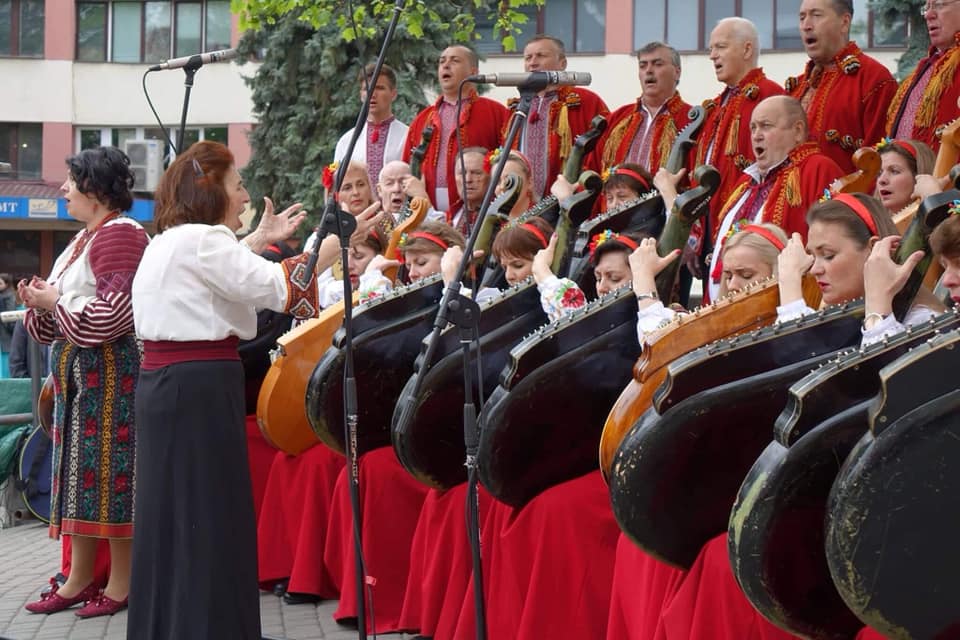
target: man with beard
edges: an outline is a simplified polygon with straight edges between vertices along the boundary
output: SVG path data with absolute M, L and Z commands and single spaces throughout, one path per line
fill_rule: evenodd
M 915 69 L 901 85 L 888 110 L 887 132 L 895 139 L 913 139 L 925 142 L 936 152 L 939 148 L 941 128 L 960 115 L 960 34 L 960 0 L 932 0 L 927 2 L 923 10 L 931 45 L 927 57 L 920 61 Z
M 853 0 L 802 0 L 799 16 L 802 40 L 809 59 L 803 74 L 788 79 L 785 85 L 788 95 L 799 99 L 806 112 L 812 138 L 820 145 L 822 152 L 830 157 L 847 173 L 855 170 L 851 155 L 861 146 L 876 144 L 884 135 L 887 109 L 896 90 L 896 83 L 888 69 L 878 61 L 862 52 L 855 42 L 849 40 L 850 25 L 853 17 Z

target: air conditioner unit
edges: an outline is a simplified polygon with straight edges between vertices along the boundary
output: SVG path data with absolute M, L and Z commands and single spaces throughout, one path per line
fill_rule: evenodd
M 156 140 L 126 140 L 124 144 L 124 151 L 130 159 L 132 169 L 135 178 L 134 191 L 147 192 L 154 191 L 163 172 L 163 142 Z

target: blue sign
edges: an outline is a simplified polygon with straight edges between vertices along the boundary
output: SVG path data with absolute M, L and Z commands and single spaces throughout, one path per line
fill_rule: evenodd
M 14 197 L 0 196 L 0 219 L 62 220 L 74 220 L 68 214 L 66 208 L 66 199 L 59 198 Z M 133 208 L 126 214 L 141 222 L 153 221 L 154 201 L 146 199 L 135 199 Z

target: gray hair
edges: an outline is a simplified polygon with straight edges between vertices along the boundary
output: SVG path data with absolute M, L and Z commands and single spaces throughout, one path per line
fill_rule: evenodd
M 658 41 L 653 41 L 646 44 L 636 51 L 636 55 L 639 60 L 640 55 L 651 53 L 656 50 L 662 48 L 667 49 L 671 55 L 671 62 L 678 70 L 681 69 L 681 61 L 679 52 L 671 46 L 665 43 Z
M 754 23 L 746 18 L 738 17 L 727 17 L 718 21 L 716 27 L 725 26 L 729 26 L 735 38 L 742 42 L 751 44 L 753 51 L 751 62 L 751 67 L 758 67 L 759 55 L 761 50 L 758 31 Z

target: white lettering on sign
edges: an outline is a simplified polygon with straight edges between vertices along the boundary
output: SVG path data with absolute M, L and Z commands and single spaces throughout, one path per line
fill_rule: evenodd
M 17 208 L 18 203 L 15 201 L 0 201 L 0 214 L 17 214 Z

